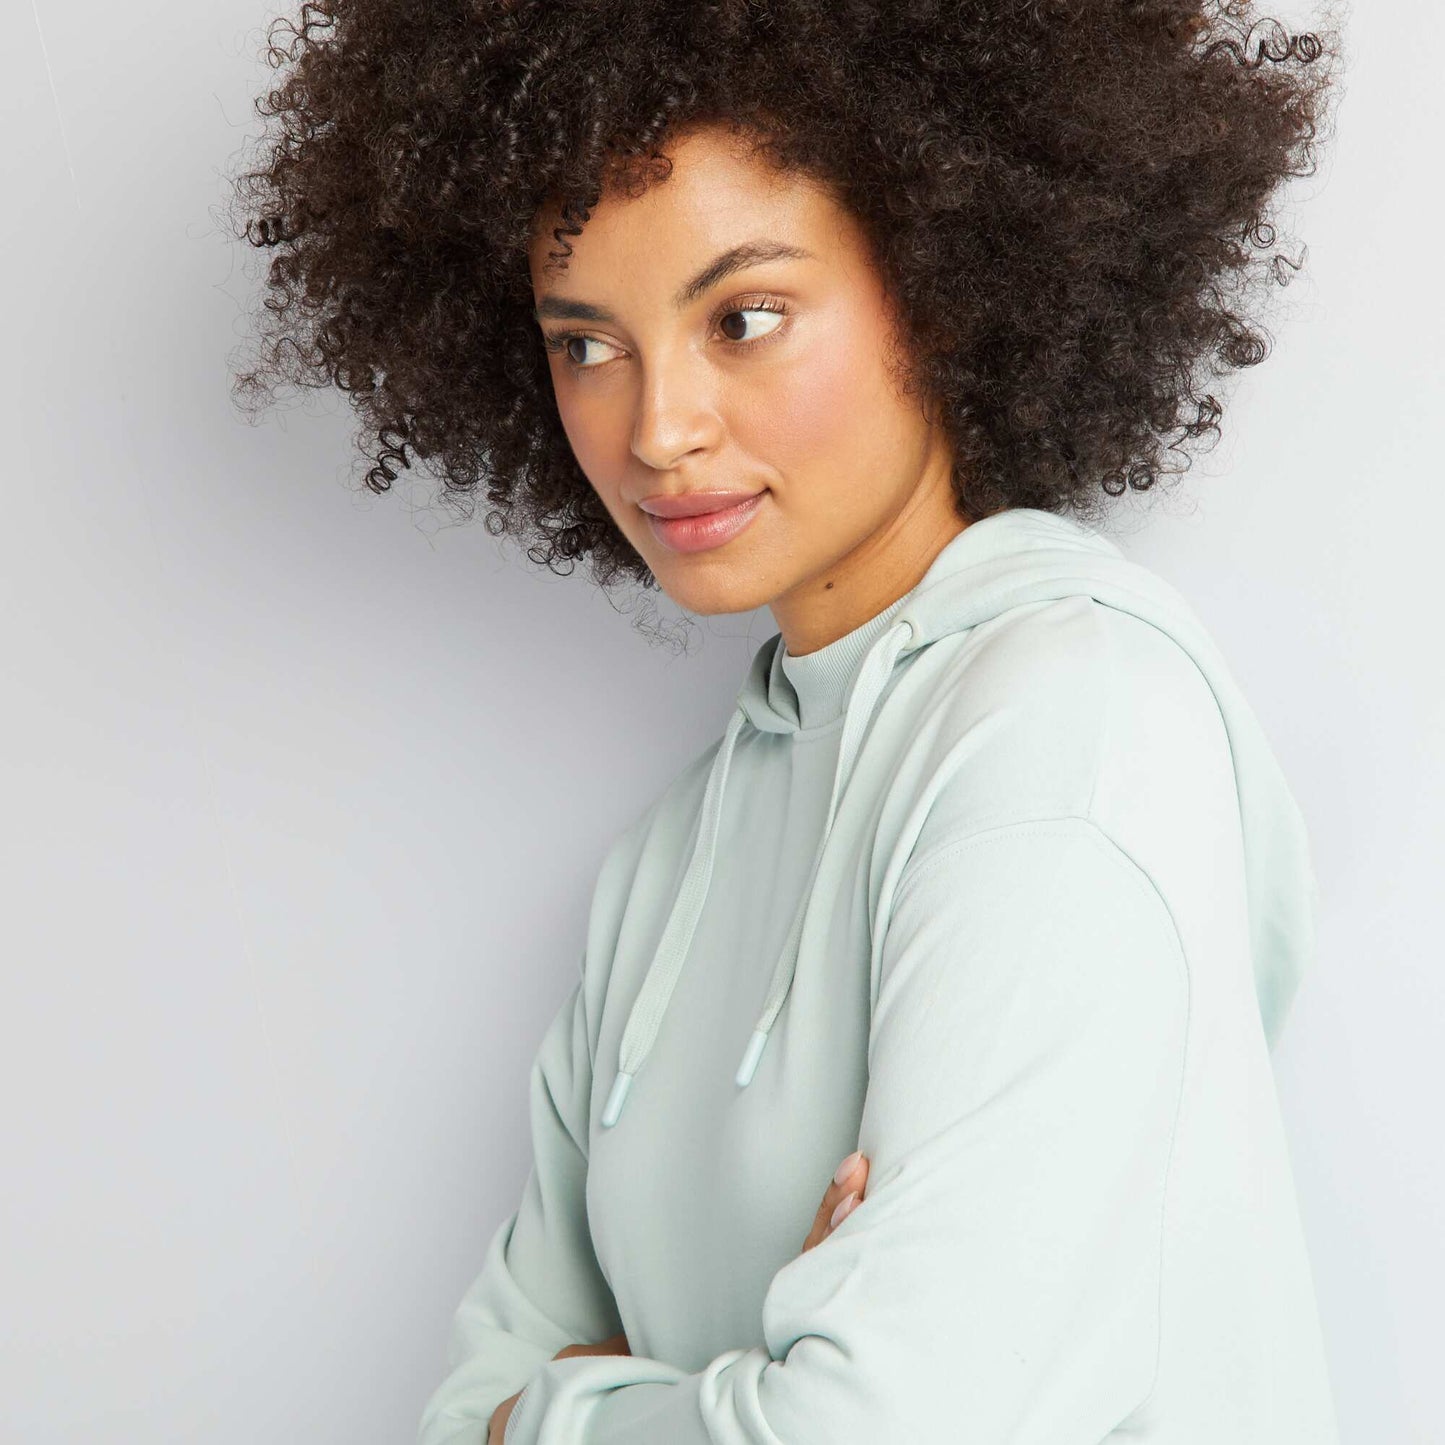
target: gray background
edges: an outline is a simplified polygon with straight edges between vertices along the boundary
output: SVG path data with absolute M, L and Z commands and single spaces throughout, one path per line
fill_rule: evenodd
M 349 411 L 334 397 L 280 409 L 252 428 L 230 408 L 226 365 L 243 338 L 257 262 L 218 229 L 214 207 L 255 121 L 249 103 L 270 75 L 256 58 L 269 12 L 246 0 L 191 5 L 5 0 L 0 99 L 4 106 L 0 754 L 0 1076 L 5 1102 L 0 1140 L 0 1435 L 29 1445 L 412 1441 L 422 1402 L 442 1376 L 446 1325 L 491 1232 L 516 1202 L 528 1166 L 527 1069 L 541 1031 L 574 975 L 593 876 L 608 841 L 721 726 L 753 649 L 774 630 L 768 612 L 701 620 L 686 656 L 647 643 L 583 574 L 558 580 L 434 503 L 431 479 L 406 475 L 384 500 L 360 490 Z M 1264 721 L 1308 815 L 1324 897 L 1319 964 L 1303 990 L 1275 1060 L 1346 1442 L 1438 1440 L 1445 1428 L 1431 1380 L 1441 1278 L 1441 824 L 1441 373 L 1439 8 L 1399 1 L 1359 8 L 1335 147 L 1283 219 L 1310 247 L 1305 273 L 1277 300 L 1276 353 L 1226 397 L 1225 437 L 1166 506 L 1122 515 L 1114 535 L 1194 600 Z

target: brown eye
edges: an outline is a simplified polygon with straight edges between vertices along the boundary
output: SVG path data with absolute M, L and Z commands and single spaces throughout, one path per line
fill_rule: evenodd
M 568 333 L 544 338 L 544 345 L 549 352 L 560 353 L 571 368 L 575 371 L 593 370 L 608 359 L 605 355 L 588 362 L 586 349 L 590 346 L 604 347 L 610 344 L 588 335 Z
M 761 340 L 782 325 L 784 318 L 781 308 L 772 305 L 737 308 L 727 312 L 719 319 L 719 327 L 728 340 L 743 342 Z M 769 319 L 760 335 L 746 336 L 747 318 L 753 316 Z

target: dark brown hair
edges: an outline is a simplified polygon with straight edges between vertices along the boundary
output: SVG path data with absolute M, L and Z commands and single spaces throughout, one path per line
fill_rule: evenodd
M 972 519 L 1020 505 L 1097 517 L 1105 501 L 1188 465 L 1184 444 L 1214 434 L 1222 409 L 1207 380 L 1261 362 L 1271 338 L 1246 312 L 1254 279 L 1287 281 L 1303 262 L 1279 254 L 1268 208 L 1286 177 L 1312 174 L 1340 51 L 1336 29 L 1294 35 L 1237 0 L 455 0 L 317 0 L 267 32 L 279 84 L 255 103 L 269 121 L 260 164 L 236 177 L 231 217 L 236 234 L 271 252 L 256 364 L 236 375 L 233 394 L 247 411 L 269 402 L 279 382 L 346 391 L 369 436 L 367 486 L 382 492 L 415 457 L 443 478 L 448 499 L 486 488 L 488 530 L 520 538 L 535 562 L 563 572 L 585 557 L 602 585 L 622 576 L 656 586 L 649 568 L 611 520 L 574 458 L 560 423 L 532 300 L 526 252 L 540 206 L 555 201 L 575 236 L 619 163 L 646 162 L 685 126 L 718 121 L 758 140 L 776 163 L 825 181 L 861 221 L 906 323 L 917 376 L 953 446 L 959 510 Z

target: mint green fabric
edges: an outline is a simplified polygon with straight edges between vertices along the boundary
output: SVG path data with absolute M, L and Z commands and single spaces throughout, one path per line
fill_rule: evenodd
M 1173 588 L 1080 521 L 1018 508 L 972 524 L 945 545 L 915 589 L 854 631 L 808 656 L 790 657 L 776 633 L 758 648 L 724 729 L 615 840 L 598 873 L 577 978 L 540 1043 L 530 1077 L 533 1166 L 517 1210 L 496 1228 L 453 1320 L 446 1374 L 423 1410 L 418 1445 L 484 1445 L 493 1408 L 521 1388 L 506 1445 L 835 1445 L 835 1441 L 1081 1445 L 1119 1438 L 1168 1445 L 1336 1445 L 1337 1432 L 1317 1310 L 1269 1056 L 1312 957 L 1317 896 L 1304 820 L 1262 731 L 1197 617 Z M 835 1165 L 856 1147 L 871 1158 L 866 1198 L 821 1245 L 798 1253 Z M 551 1359 L 561 1347 L 622 1331 L 633 1355 Z

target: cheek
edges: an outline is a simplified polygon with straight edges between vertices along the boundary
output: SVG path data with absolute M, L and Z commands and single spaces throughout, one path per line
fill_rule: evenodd
M 578 464 L 600 496 L 605 500 L 616 492 L 627 469 L 629 453 L 628 428 L 616 405 L 589 395 L 584 388 L 560 384 L 554 379 L 554 395 L 563 429 Z
M 778 468 L 784 478 L 821 473 L 839 478 L 860 468 L 877 451 L 882 435 L 891 432 L 889 398 L 880 363 L 881 341 L 858 342 L 856 332 L 848 343 L 825 338 L 768 375 L 764 394 L 751 397 L 745 418 L 738 418 L 747 433 L 744 443 L 747 449 Z

